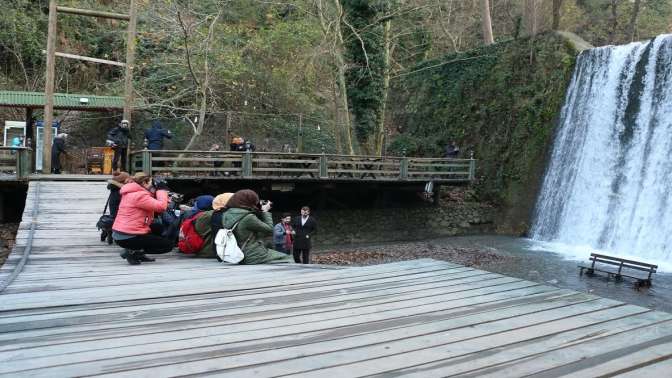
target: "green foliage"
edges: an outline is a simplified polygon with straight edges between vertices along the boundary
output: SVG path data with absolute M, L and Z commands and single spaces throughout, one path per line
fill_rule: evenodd
M 536 181 L 543 170 L 544 155 L 551 141 L 555 120 L 563 101 L 566 87 L 572 74 L 576 53 L 564 39 L 554 34 L 547 34 L 532 40 L 527 39 L 500 43 L 459 54 L 450 55 L 439 60 L 426 62 L 415 68 L 417 72 L 396 83 L 391 101 L 398 104 L 393 117 L 401 132 L 391 143 L 391 149 L 396 152 L 405 147 L 410 156 L 440 156 L 444 146 L 453 138 L 461 146 L 463 157 L 468 157 L 468 151 L 473 151 L 479 160 L 477 173 L 482 179 L 477 190 L 482 197 L 506 205 L 512 205 L 517 194 L 511 191 L 519 185 Z
M 366 149 L 370 145 L 370 141 L 383 114 L 384 98 L 384 75 L 386 68 L 383 35 L 383 24 L 379 21 L 379 17 L 389 10 L 390 4 L 380 4 L 366 0 L 341 0 L 348 24 L 343 25 L 346 52 L 345 56 L 351 67 L 346 72 L 346 81 L 348 89 L 348 99 L 354 119 L 353 121 L 356 138 L 360 145 Z

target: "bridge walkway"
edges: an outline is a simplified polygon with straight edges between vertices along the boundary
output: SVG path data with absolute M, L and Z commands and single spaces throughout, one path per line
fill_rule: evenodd
M 131 267 L 117 255 L 118 249 L 101 243 L 94 226 L 107 196 L 104 182 L 30 182 L 27 203 L 15 250 L 0 271 L 0 283 L 18 273 L 0 295 L 0 376 L 174 376 L 213 374 L 231 377 L 266 377 L 286 375 L 309 377 L 403 376 L 418 377 L 449 376 L 507 377 L 524 376 L 591 376 L 621 374 L 628 376 L 665 376 L 672 364 L 672 314 L 440 261 L 420 260 L 364 267 L 337 267 L 289 265 L 225 266 L 211 260 L 194 259 L 173 254 L 159 256 L 156 262 Z

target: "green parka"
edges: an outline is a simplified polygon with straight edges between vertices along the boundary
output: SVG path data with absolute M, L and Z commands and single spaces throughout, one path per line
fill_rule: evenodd
M 234 231 L 234 234 L 245 256 L 241 264 L 260 264 L 272 262 L 292 262 L 291 257 L 281 252 L 266 248 L 262 239 L 272 235 L 273 231 L 273 227 L 272 216 L 270 212 L 255 212 L 247 209 L 239 208 L 231 208 L 226 211 L 223 216 L 222 221 L 224 228 L 231 229 L 235 223 L 239 222 Z
M 214 247 L 213 239 L 215 235 L 212 235 L 211 219 L 214 212 L 215 211 L 211 210 L 203 213 L 194 223 L 194 228 L 197 233 L 203 238 L 204 242 L 203 248 L 195 254 L 196 257 L 207 258 L 215 258 L 216 254 Z

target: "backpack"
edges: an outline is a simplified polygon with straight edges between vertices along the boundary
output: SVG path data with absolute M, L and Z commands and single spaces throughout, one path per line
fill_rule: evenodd
M 214 239 L 218 260 L 229 263 L 236 264 L 240 263 L 245 257 L 240 245 L 238 245 L 237 240 L 233 232 L 238 224 L 244 217 L 233 225 L 231 229 L 224 228 L 220 229 Z M 247 244 L 253 235 L 250 235 L 247 240 L 243 243 L 242 248 Z
M 114 222 L 114 219 L 111 214 L 107 214 L 106 215 L 111 196 L 111 192 L 110 194 L 105 205 L 104 210 L 101 216 L 96 224 L 96 226 L 99 231 L 102 230 L 111 230 L 112 227 Z
M 192 254 L 196 253 L 202 249 L 205 243 L 204 239 L 195 231 L 195 221 L 204 214 L 204 212 L 200 212 L 184 220 L 184 221 L 180 227 L 178 243 L 177 245 L 180 252 L 187 254 Z

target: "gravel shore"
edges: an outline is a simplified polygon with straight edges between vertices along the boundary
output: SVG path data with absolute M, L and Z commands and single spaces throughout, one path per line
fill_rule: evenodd
M 360 246 L 346 246 L 320 249 L 315 251 L 312 257 L 312 262 L 317 264 L 358 266 L 371 265 L 423 258 L 431 258 L 456 263 L 461 265 L 483 269 L 506 262 L 514 262 L 518 257 L 492 250 L 445 245 L 439 245 L 430 241 L 428 242 L 402 242 L 378 245 Z

